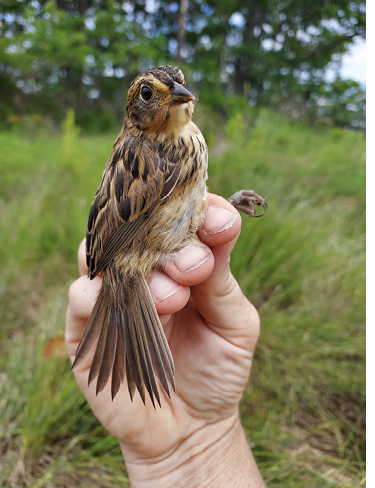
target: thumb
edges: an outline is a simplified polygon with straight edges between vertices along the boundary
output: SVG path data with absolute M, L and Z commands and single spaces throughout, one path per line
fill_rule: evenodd
M 240 234 L 241 220 L 237 211 L 224 199 L 215 195 L 208 195 L 209 205 L 202 228 L 199 232 L 199 238 L 206 244 L 211 247 L 215 262 L 212 273 L 207 280 L 191 288 L 191 295 L 198 310 L 210 328 L 224 338 L 235 345 L 253 352 L 259 336 L 260 325 L 259 316 L 255 308 L 246 298 L 230 270 L 230 255 Z M 230 227 L 224 225 L 218 231 L 214 229 L 216 224 L 223 221 L 228 214 L 228 210 L 237 216 Z

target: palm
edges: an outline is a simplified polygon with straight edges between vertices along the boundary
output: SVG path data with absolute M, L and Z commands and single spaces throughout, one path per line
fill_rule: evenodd
M 187 412 L 193 416 L 197 416 L 208 422 L 213 422 L 234 412 L 246 384 L 250 369 L 251 362 L 249 354 L 241 354 L 238 348 L 216 332 L 213 324 L 208 325 L 197 309 L 192 299 L 182 312 L 176 314 L 174 328 L 171 338 L 171 345 L 176 364 L 176 380 L 178 387 L 178 396 L 185 403 Z M 237 372 L 237 380 L 233 381 L 233 370 Z
M 170 330 L 169 338 L 172 352 L 175 359 L 177 392 L 169 399 L 162 391 L 162 408 L 155 410 L 149 401 L 144 406 L 137 392 L 132 403 L 125 385 L 121 388 L 117 397 L 111 403 L 109 387 L 96 397 L 94 387 L 83 389 L 95 414 L 103 425 L 124 444 L 132 444 L 132 449 L 144 453 L 148 457 L 154 457 L 166 452 L 186 435 L 186 424 L 191 433 L 205 423 L 211 423 L 233 414 L 236 410 L 238 401 L 246 384 L 251 364 L 250 354 L 242 351 L 212 330 L 201 316 L 191 299 L 184 309 L 172 316 L 165 329 Z M 87 383 L 87 371 L 82 371 L 82 378 L 77 378 L 82 385 Z M 234 382 L 233 371 L 238 372 Z M 157 444 L 150 440 L 154 438 L 159 440 Z

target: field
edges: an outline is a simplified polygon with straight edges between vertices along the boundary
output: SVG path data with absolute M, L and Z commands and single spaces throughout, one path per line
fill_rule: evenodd
M 265 111 L 250 119 L 237 114 L 222 129 L 197 113 L 197 123 L 203 127 L 210 146 L 209 190 L 227 197 L 244 186 L 268 197 L 269 212 L 259 220 L 243 218 L 243 230 L 232 257 L 232 270 L 250 300 L 258 307 L 262 322 L 262 329 L 250 382 L 241 401 L 241 417 L 249 442 L 268 487 L 353 487 L 365 485 L 365 142 L 362 135 L 329 128 L 314 129 L 301 125 L 291 125 L 271 112 Z M 63 333 L 68 286 L 77 276 L 76 254 L 78 245 L 84 235 L 89 208 L 116 134 L 80 135 L 71 113 L 65 122 L 62 134 L 35 130 L 27 124 L 0 135 L 2 158 L 0 165 L 0 317 L 0 486 L 59 487 L 94 487 L 129 486 L 117 440 L 108 435 L 92 415 L 76 385 L 67 359 L 62 353 L 59 340 L 50 341 Z

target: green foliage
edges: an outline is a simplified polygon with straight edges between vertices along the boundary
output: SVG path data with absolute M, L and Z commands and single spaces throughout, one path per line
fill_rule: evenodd
M 0 472 L 0 483 L 4 483 L 8 486 L 30 486 L 34 487 L 55 486 L 110 487 L 120 486 L 125 488 L 129 485 L 120 450 L 117 441 L 106 432 L 93 417 L 87 404 L 76 384 L 67 361 L 62 359 L 43 357 L 43 345 L 47 335 L 61 331 L 65 298 L 60 289 L 60 296 L 56 296 L 52 306 L 46 305 L 48 316 L 38 327 L 38 338 L 34 337 L 32 341 L 16 340 L 7 357 L 7 372 L 1 377 L 0 388 L 2 399 L 0 406 L 0 415 L 4 427 L 0 435 L 2 447 L 7 446 L 7 441 L 13 439 L 12 451 L 7 447 Z
M 194 60 L 203 72 L 206 61 L 215 65 L 205 76 L 208 83 L 215 86 L 220 75 L 227 90 L 245 95 L 252 103 L 269 104 L 271 98 L 277 104 L 286 99 L 291 99 L 298 95 L 305 101 L 309 100 L 323 80 L 325 70 L 329 62 L 339 59 L 339 53 L 344 52 L 355 35 L 363 35 L 365 27 L 365 5 L 361 1 L 346 3 L 340 0 L 331 2 L 317 1 L 312 2 L 300 1 L 287 2 L 271 1 L 238 1 L 208 0 L 206 4 L 196 3 L 193 15 L 201 16 L 202 28 L 198 32 L 194 29 L 188 32 L 188 41 L 196 56 Z M 216 73 L 217 78 L 208 79 L 208 73 Z
M 243 218 L 242 232 L 232 256 L 231 266 L 244 291 L 258 308 L 263 324 L 250 382 L 241 401 L 241 420 L 268 487 L 354 487 L 364 483 L 364 440 L 365 390 L 364 339 L 365 173 L 363 136 L 338 129 L 312 129 L 301 124 L 291 125 L 270 111 L 234 115 L 223 131 L 198 107 L 198 123 L 216 144 L 210 148 L 209 189 L 226 197 L 244 186 L 268 196 L 269 212 L 260 219 Z M 84 235 L 89 208 L 116 135 L 80 136 L 74 124 L 74 113 L 67 112 L 62 138 L 44 133 L 9 132 L 0 134 L 3 157 L 0 169 L 1 241 L 0 314 L 3 318 L 0 339 L 0 446 L 2 454 L 0 484 L 15 486 L 129 486 L 117 442 L 100 427 L 77 388 L 67 360 L 43 356 L 47 340 L 63 332 L 67 288 L 77 274 L 76 254 L 78 245 Z
M 366 105 L 366 95 L 360 84 L 351 80 L 344 80 L 338 77 L 335 81 L 327 85 L 322 85 L 316 95 L 318 108 L 317 113 L 321 122 L 325 121 L 339 127 L 349 127 L 361 129 L 365 129 L 366 125 L 365 117 Z
M 269 210 L 265 217 L 255 222 L 244 219 L 242 232 L 231 261 L 232 269 L 242 287 L 258 308 L 262 322 L 262 333 L 256 353 L 251 383 L 242 401 L 242 418 L 260 465 L 267 469 L 264 473 L 267 486 L 356 486 L 354 477 L 361 478 L 365 460 L 364 450 L 365 332 L 365 270 L 364 266 L 365 244 L 365 170 L 364 143 L 360 136 L 336 130 L 314 132 L 303 126 L 290 126 L 270 112 L 263 111 L 251 129 L 239 114 L 228 123 L 229 148 L 219 160 L 212 162 L 209 181 L 213 190 L 228 196 L 241 186 L 250 186 L 263 195 L 268 195 Z M 333 472 L 322 482 L 317 479 L 331 468 Z M 264 422 L 260 421 L 262 410 Z
M 365 4 L 363 0 L 348 2 L 333 0 L 329 2 L 295 0 L 282 3 L 274 0 L 238 1 L 208 0 L 190 3 L 188 13 L 184 68 L 190 85 L 206 104 L 230 116 L 245 105 L 272 106 L 295 118 L 354 128 L 364 129 L 364 91 L 358 84 L 353 93 L 354 82 L 346 86 L 341 80 L 331 83 L 324 81 L 327 67 L 338 69 L 341 57 L 355 38 L 365 34 Z M 36 2 L 9 0 L 0 14 L 0 64 L 4 66 L 0 73 L 0 86 L 7 95 L 0 103 L 3 112 L 2 125 L 6 125 L 11 114 L 39 113 L 48 114 L 56 121 L 62 121 L 68 106 L 76 112 L 78 122 L 93 132 L 110 129 L 123 117 L 127 85 L 137 73 L 151 66 L 175 62 L 176 50 L 178 2 L 147 2 L 143 0 L 131 0 L 123 4 L 113 0 L 82 1 L 52 0 Z
M 71 107 L 76 112 L 84 111 L 93 106 L 97 112 L 104 114 L 112 102 L 111 115 L 118 119 L 124 115 L 124 84 L 119 80 L 125 76 L 128 81 L 137 74 L 140 66 L 152 64 L 152 59 L 158 59 L 163 40 L 158 35 L 154 36 L 151 43 L 149 37 L 143 33 L 141 24 L 132 22 L 118 3 L 112 0 L 98 3 L 91 2 L 74 4 L 70 2 L 49 0 L 41 3 L 27 3 L 28 8 L 14 16 L 2 17 L 2 32 L 7 34 L 0 38 L 0 62 L 9 68 L 0 77 L 5 79 L 4 83 L 13 85 L 19 100 L 14 108 L 19 112 L 25 112 L 24 104 L 21 100 L 27 101 L 27 111 L 53 114 L 54 120 L 61 120 L 65 115 L 66 108 Z

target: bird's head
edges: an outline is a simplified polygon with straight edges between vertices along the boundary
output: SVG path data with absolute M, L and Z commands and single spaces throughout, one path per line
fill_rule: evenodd
M 196 98 L 185 88 L 186 84 L 182 71 L 176 67 L 172 66 L 161 66 L 146 70 L 135 78 L 129 87 L 126 112 L 125 124 L 128 129 L 135 129 L 142 132 L 149 133 L 158 133 L 163 132 L 170 136 L 177 137 L 191 119 L 194 109 L 192 101 Z

